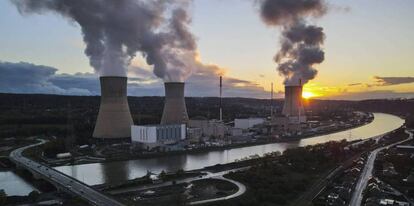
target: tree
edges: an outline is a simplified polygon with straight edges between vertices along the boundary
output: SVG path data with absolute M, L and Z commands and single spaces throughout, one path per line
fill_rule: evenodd
M 7 195 L 5 191 L 4 190 L 0 190 L 0 205 L 5 205 L 7 201 Z
M 171 197 L 172 202 L 176 203 L 174 204 L 178 206 L 187 205 L 187 199 L 185 194 L 175 194 L 171 196 Z
M 35 191 L 30 192 L 28 196 L 31 201 L 33 202 L 37 200 L 40 195 L 40 193 L 39 192 L 34 190 Z
M 158 176 L 158 178 L 162 179 L 163 181 L 166 176 L 166 173 L 163 169 Z
M 414 128 L 414 114 L 410 114 L 406 119 L 406 124 L 408 128 Z
M 183 175 L 185 174 L 183 173 L 185 173 L 183 169 L 180 169 L 176 171 L 176 176 L 179 177 Z

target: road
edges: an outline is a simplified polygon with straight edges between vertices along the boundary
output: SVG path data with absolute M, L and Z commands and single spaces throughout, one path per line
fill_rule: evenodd
M 311 205 L 312 201 L 326 186 L 330 181 L 330 177 L 334 176 L 337 173 L 343 168 L 342 165 L 341 165 L 328 172 L 324 175 L 314 184 L 308 189 L 297 199 L 293 201 L 290 205 Z
M 11 152 L 9 156 L 10 160 L 17 164 L 17 165 L 25 168 L 38 175 L 43 179 L 58 187 L 62 191 L 75 195 L 83 199 L 89 203 L 93 205 L 100 206 L 122 206 L 123 204 L 108 196 L 75 179 L 52 168 L 34 161 L 30 159 L 23 156 L 22 153 L 25 149 L 43 144 L 48 141 L 41 140 L 41 142 L 31 145 L 19 148 Z
M 231 199 L 239 196 L 245 193 L 246 189 L 245 185 L 239 182 L 226 178 L 221 175 L 222 176 L 217 176 L 213 178 L 215 179 L 219 179 L 228 181 L 234 184 L 238 187 L 238 191 L 235 193 L 231 195 L 223 197 L 210 199 L 198 201 L 192 202 L 190 202 L 190 205 L 195 205 L 209 203 L 217 201 L 219 201 Z
M 374 168 L 374 163 L 378 153 L 383 150 L 405 142 L 410 140 L 413 139 L 413 135 L 412 131 L 406 131 L 408 130 L 404 131 L 408 134 L 409 134 L 409 138 L 406 139 L 383 147 L 378 148 L 371 152 L 367 160 L 363 170 L 359 179 L 358 180 L 357 184 L 350 202 L 350 206 L 360 206 L 363 196 L 363 192 L 367 185 L 368 181 L 372 176 L 373 166 Z
M 191 205 L 196 205 L 201 204 L 230 199 L 237 197 L 245 193 L 246 191 L 246 186 L 241 183 L 224 177 L 224 175 L 230 173 L 228 172 L 233 172 L 245 170 L 251 167 L 244 167 L 242 168 L 233 169 L 215 173 L 207 172 L 206 171 L 207 174 L 201 177 L 193 177 L 177 180 L 175 180 L 175 183 L 178 184 L 188 182 L 186 183 L 190 182 L 203 179 L 217 179 L 224 180 L 230 182 L 234 184 L 238 187 L 238 191 L 235 193 L 231 195 L 223 197 L 204 200 L 192 202 L 188 203 Z M 110 191 L 109 193 L 113 195 L 117 194 L 121 194 L 123 193 L 143 190 L 147 190 L 157 188 L 171 185 L 173 181 L 167 181 L 162 183 L 156 184 L 147 185 L 143 186 L 133 187 L 122 189 L 118 189 Z

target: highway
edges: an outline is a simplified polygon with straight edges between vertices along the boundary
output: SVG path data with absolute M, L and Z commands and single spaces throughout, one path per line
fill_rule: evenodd
M 413 135 L 412 131 L 406 131 L 408 130 L 404 131 L 408 134 L 409 134 L 409 138 L 406 139 L 383 147 L 378 148 L 371 152 L 367 160 L 363 170 L 360 177 L 358 181 L 349 205 L 352 206 L 360 206 L 363 196 L 363 192 L 367 185 L 369 179 L 373 176 L 372 173 L 374 165 L 374 163 L 378 153 L 383 150 L 405 142 L 410 140 L 413 139 Z
M 59 190 L 66 192 L 79 197 L 83 199 L 92 205 L 101 206 L 119 206 L 124 205 L 114 199 L 92 188 L 88 185 L 75 179 L 52 168 L 32 160 L 23 156 L 22 153 L 25 149 L 32 147 L 38 146 L 45 143 L 45 140 L 41 140 L 41 142 L 27 146 L 19 148 L 11 152 L 9 156 L 10 160 L 15 163 L 19 166 L 27 169 L 39 176 L 43 179 L 58 187 Z

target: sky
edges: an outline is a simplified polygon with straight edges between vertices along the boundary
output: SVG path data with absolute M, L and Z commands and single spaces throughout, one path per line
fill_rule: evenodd
M 331 0 L 329 12 L 325 16 L 308 21 L 324 28 L 326 39 L 323 47 L 325 52 L 325 61 L 316 67 L 319 74 L 304 87 L 307 96 L 324 99 L 345 99 L 354 100 L 376 98 L 414 98 L 414 63 L 412 59 L 414 52 L 414 33 L 413 14 L 414 0 Z M 251 0 L 194 0 L 191 10 L 192 19 L 190 30 L 196 37 L 200 61 L 209 66 L 207 71 L 194 71 L 192 76 L 186 81 L 186 92 L 188 96 L 218 96 L 218 75 L 224 75 L 224 96 L 235 96 L 261 98 L 270 98 L 270 86 L 273 81 L 276 97 L 282 97 L 284 88 L 283 79 L 276 71 L 277 64 L 273 61 L 273 57 L 280 48 L 280 32 L 278 28 L 266 26 L 260 18 L 257 5 Z M 9 1 L 0 1 L 0 87 L 0 92 L 69 94 L 78 95 L 99 95 L 99 82 L 83 51 L 85 47 L 79 25 L 53 13 L 29 15 L 21 15 Z M 152 74 L 152 68 L 141 58 L 133 59 L 129 74 L 129 94 L 136 96 L 163 95 L 162 81 Z

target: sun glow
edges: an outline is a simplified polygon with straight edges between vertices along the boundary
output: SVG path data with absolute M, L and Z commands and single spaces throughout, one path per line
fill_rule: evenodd
M 317 96 L 317 95 L 309 91 L 303 91 L 302 93 L 302 97 L 306 99 L 307 99 Z

